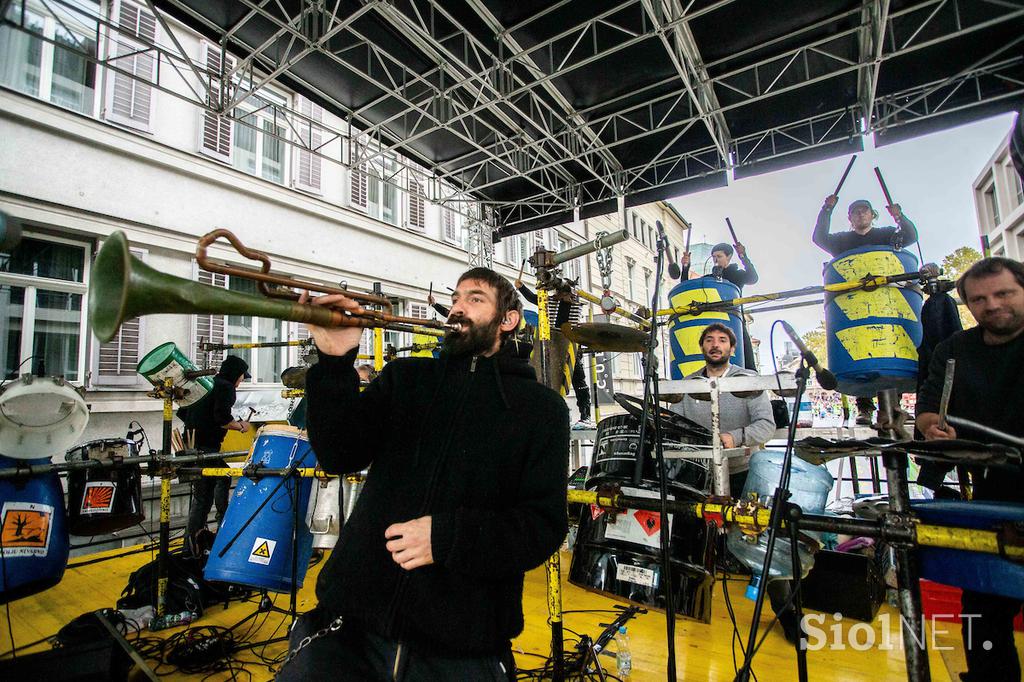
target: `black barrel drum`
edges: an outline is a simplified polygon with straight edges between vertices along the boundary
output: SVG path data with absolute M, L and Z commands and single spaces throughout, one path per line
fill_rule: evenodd
M 664 608 L 664 592 L 661 584 L 660 513 L 633 509 L 612 516 L 595 505 L 590 505 L 580 516 L 578 532 L 568 580 L 579 587 L 656 608 Z M 706 623 L 710 622 L 716 551 L 716 529 L 703 520 L 670 513 L 670 544 L 671 582 L 677 614 Z M 603 484 L 618 484 L 626 495 L 658 499 L 657 465 L 651 447 L 652 438 L 645 438 L 643 476 L 638 486 L 632 483 L 637 455 L 640 451 L 638 419 L 630 415 L 617 415 L 600 421 L 587 488 L 592 490 Z M 668 500 L 703 501 L 708 495 L 710 476 L 706 460 L 666 459 Z M 705 436 L 665 427 L 665 450 L 685 444 L 708 446 Z
M 71 470 L 68 475 L 68 511 L 67 520 L 68 530 L 71 535 L 88 536 L 110 533 L 134 526 L 145 518 L 142 506 L 141 467 L 137 464 Z M 124 439 L 103 439 L 88 442 L 69 451 L 65 459 L 70 462 L 91 460 L 108 461 L 138 456 L 134 442 Z

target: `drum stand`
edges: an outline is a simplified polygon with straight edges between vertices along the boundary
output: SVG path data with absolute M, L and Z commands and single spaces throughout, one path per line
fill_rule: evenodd
M 801 572 L 798 544 L 798 525 L 801 509 L 788 501 L 790 496 L 789 487 L 798 415 L 798 410 L 794 410 L 788 427 L 787 442 L 779 485 L 775 491 L 772 503 L 766 552 L 761 571 L 762 583 L 756 598 L 743 665 L 735 679 L 739 682 L 748 682 L 751 675 L 752 658 L 756 652 L 758 627 L 762 611 L 778 532 L 785 513 L 790 543 L 793 579 L 796 583 L 792 596 L 792 606 L 799 626 L 803 617 L 799 583 Z M 794 404 L 799 407 L 810 374 L 805 359 L 801 355 L 800 364 L 795 374 L 797 385 Z M 808 682 L 807 670 L 806 651 L 802 645 L 802 637 L 798 637 L 795 643 L 799 682 Z

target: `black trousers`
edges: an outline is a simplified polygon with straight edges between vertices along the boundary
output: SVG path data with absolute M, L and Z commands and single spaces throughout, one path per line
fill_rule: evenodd
M 1014 640 L 1013 621 L 1022 608 L 1022 601 L 990 594 L 985 594 L 964 590 L 962 594 L 962 635 L 969 672 L 962 679 L 972 682 L 1021 682 L 1021 670 Z
M 572 377 L 572 384 L 574 392 L 576 396 L 577 405 L 580 415 L 580 419 L 584 421 L 589 420 L 591 412 L 591 399 L 589 386 L 582 362 L 582 355 L 577 355 Z
M 230 487 L 230 479 L 226 477 L 202 477 L 192 482 L 192 493 L 185 537 L 191 539 L 200 530 L 204 528 L 211 508 L 216 505 L 216 519 L 219 524 L 228 506 L 228 498 Z M 216 460 L 208 464 L 203 465 L 213 467 L 227 467 L 225 460 Z
M 409 643 L 392 641 L 369 632 L 357 626 L 346 623 L 338 630 L 313 640 L 279 671 L 275 679 L 279 682 L 301 682 L 317 680 L 375 682 L 461 682 L 465 680 L 484 682 L 508 682 L 515 679 L 511 650 L 501 655 L 481 657 L 450 657 L 437 655 Z M 290 636 L 289 651 L 294 650 L 303 638 L 312 635 L 328 625 L 331 620 L 317 608 L 299 617 Z

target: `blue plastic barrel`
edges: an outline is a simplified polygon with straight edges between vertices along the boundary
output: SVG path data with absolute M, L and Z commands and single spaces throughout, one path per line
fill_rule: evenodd
M 263 477 L 256 482 L 243 478 L 239 480 L 215 539 L 204 573 L 206 580 L 236 583 L 279 592 L 290 591 L 292 583 L 292 541 L 295 512 L 292 501 L 297 497 L 298 508 L 296 584 L 302 586 L 312 550 L 312 536 L 306 524 L 306 515 L 312 479 L 293 477 L 283 480 L 279 477 Z M 287 468 L 294 460 L 301 469 L 316 466 L 316 459 L 304 431 L 286 424 L 262 427 L 256 438 L 248 461 L 269 468 Z
M 47 474 L 22 480 L 0 479 L 0 580 L 0 604 L 34 594 L 54 586 L 62 579 L 69 557 L 69 539 L 66 521 L 62 487 L 56 474 Z M 50 464 L 50 458 L 33 460 L 13 459 L 0 456 L 0 468 L 12 468 L 19 464 L 36 465 Z
M 834 479 L 825 466 L 811 464 L 794 456 L 791 463 L 790 500 L 808 514 L 823 514 L 828 494 L 832 487 Z M 777 450 L 763 450 L 754 453 L 750 460 L 750 467 L 742 493 L 742 499 L 748 499 L 751 493 L 756 493 L 759 498 L 767 503 L 771 501 L 780 480 L 785 453 Z M 746 536 L 734 526 L 728 530 L 727 549 L 738 559 L 748 565 L 755 575 L 760 575 L 767 550 L 767 532 L 752 539 Z M 789 537 L 783 532 L 777 535 L 769 571 L 768 580 L 792 578 L 792 569 Z M 798 542 L 803 578 L 813 565 L 813 555 L 803 544 Z M 807 531 L 806 535 L 818 537 L 815 533 Z
M 959 550 L 919 546 L 917 550 L 921 577 L 937 582 L 979 592 L 1024 600 L 1024 566 L 996 555 Z M 923 522 L 938 525 L 952 525 L 974 529 L 996 530 L 1006 523 L 1024 524 L 1024 504 L 1004 502 L 978 501 L 927 500 L 912 502 L 912 509 Z
M 895 389 L 900 392 L 915 391 L 919 364 L 917 350 L 922 338 L 921 314 L 922 294 L 918 289 L 907 286 L 888 285 L 869 291 L 862 290 L 826 295 L 825 320 L 829 368 L 838 379 L 838 390 L 842 393 L 855 396 L 873 396 L 883 389 Z M 866 246 L 840 254 L 825 267 L 825 285 L 859 280 L 866 276 L 894 275 L 918 271 L 919 260 L 908 251 L 876 246 Z
M 699 341 L 703 329 L 713 322 L 723 323 L 735 332 L 737 343 L 729 362 L 740 367 L 744 367 L 743 322 L 736 309 L 728 312 L 705 312 L 695 316 L 686 315 L 673 318 L 669 327 L 670 337 L 670 375 L 672 379 L 680 379 L 701 369 L 705 364 Z M 739 288 L 730 282 L 708 276 L 679 283 L 669 293 L 669 305 L 674 308 L 685 307 L 694 302 L 714 302 L 738 298 L 740 294 Z

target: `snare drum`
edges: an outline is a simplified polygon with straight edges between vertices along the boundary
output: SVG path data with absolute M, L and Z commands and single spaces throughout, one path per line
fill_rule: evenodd
M 64 452 L 76 443 L 88 424 L 89 412 L 84 400 L 77 390 L 60 377 L 37 377 L 26 374 L 15 380 L 8 381 L 0 390 L 0 455 L 17 459 L 31 459 L 48 458 Z
M 237 583 L 280 592 L 290 591 L 292 584 L 293 526 L 296 522 L 294 499 L 300 511 L 308 508 L 312 478 L 262 477 L 256 483 L 243 477 L 236 487 L 218 532 L 204 571 L 204 577 L 209 580 Z M 316 459 L 304 431 L 288 425 L 275 425 L 262 427 L 256 437 L 247 464 L 257 463 L 268 468 L 287 468 L 294 462 L 299 468 L 316 467 Z M 296 587 L 302 586 L 312 551 L 312 536 L 305 522 L 305 514 L 300 512 L 295 529 L 297 558 L 295 580 Z
M 68 530 L 71 535 L 88 536 L 115 532 L 139 524 L 145 517 L 142 505 L 142 473 L 139 463 L 109 467 L 71 470 L 68 474 Z M 137 449 L 134 442 L 124 439 L 105 439 L 88 442 L 67 452 L 66 458 L 67 462 L 108 461 L 137 456 Z

